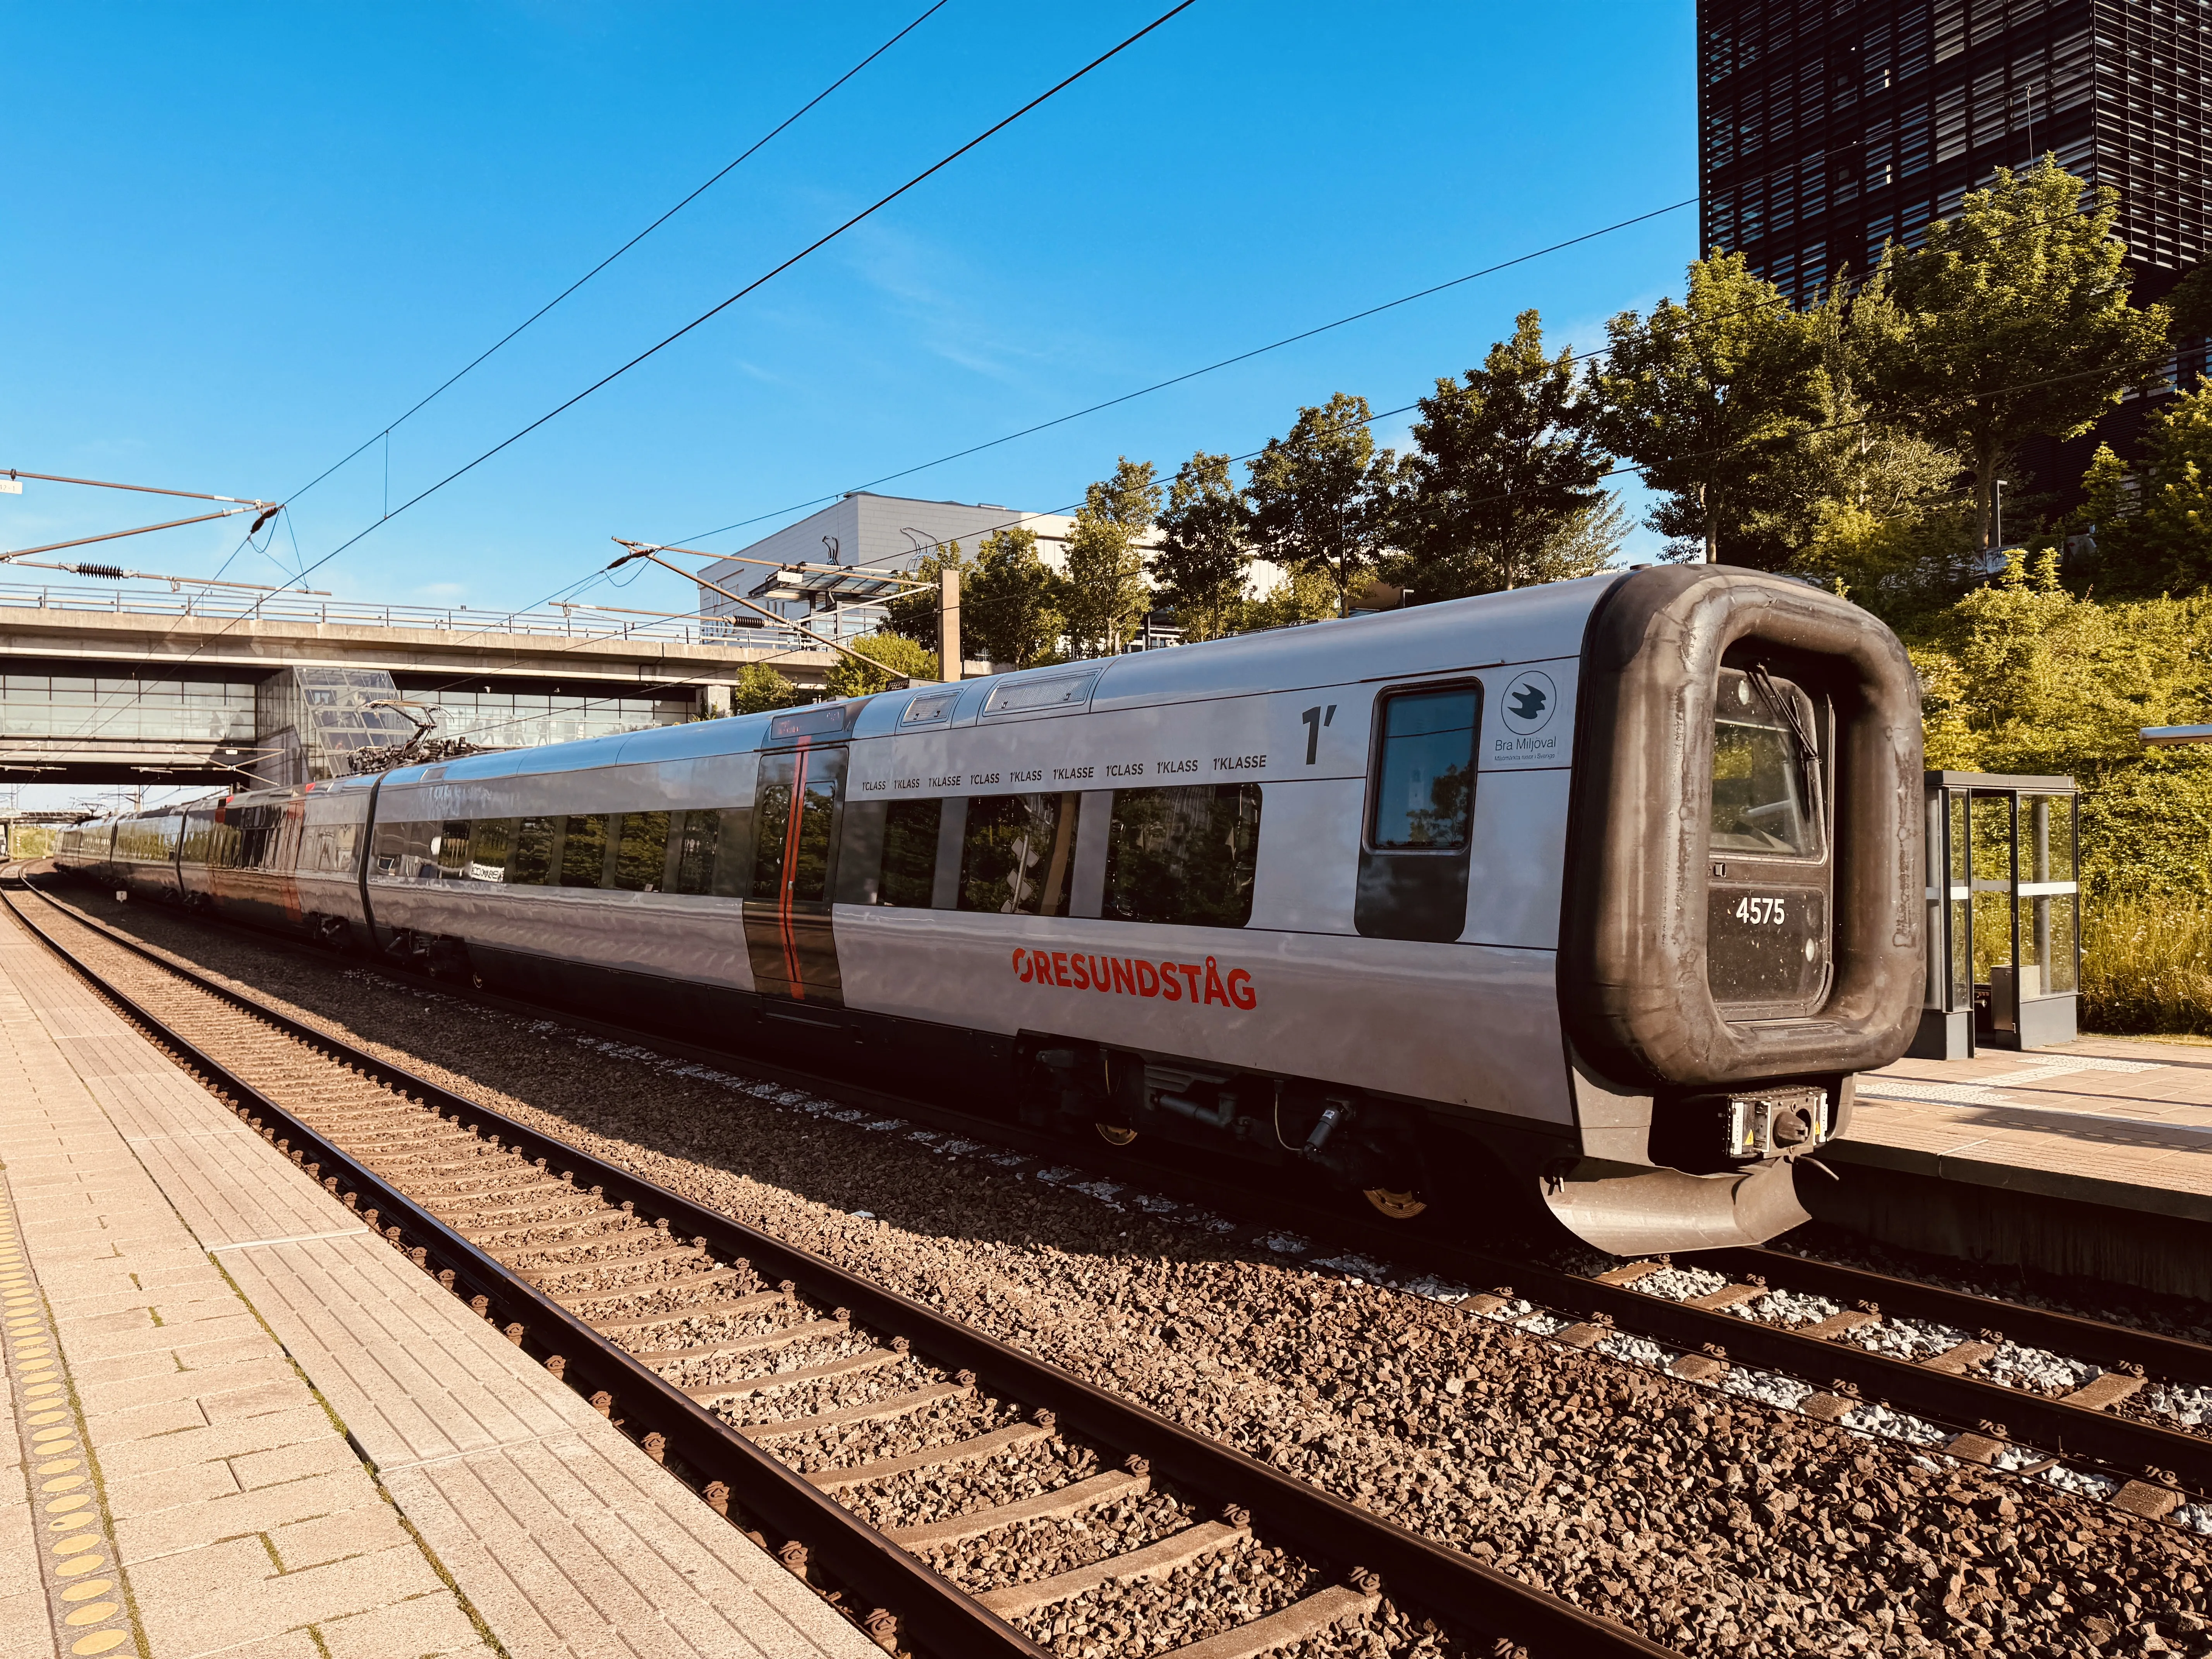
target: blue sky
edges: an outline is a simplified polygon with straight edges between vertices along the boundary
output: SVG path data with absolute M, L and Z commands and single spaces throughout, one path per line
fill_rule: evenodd
M 612 534 L 666 541 L 775 512 L 1693 193 L 1695 113 L 1691 6 L 1199 3 L 1137 46 L 690 336 L 325 564 L 310 585 L 356 599 L 509 606 L 533 602 L 605 563 Z M 357 7 L 6 6 L 8 82 L 0 122 L 10 173 L 0 283 L 0 465 L 287 499 L 898 29 L 927 0 L 824 8 L 527 3 Z M 957 0 L 599 277 L 392 435 L 389 499 L 400 502 L 690 319 L 1132 31 L 1162 4 L 1053 8 Z M 1594 343 L 1605 316 L 1677 287 L 1696 232 L 1689 209 L 1169 391 L 884 487 L 902 494 L 1057 508 L 1125 453 L 1172 465 L 1195 448 L 1248 452 L 1338 389 L 1392 408 L 1472 362 L 1532 304 L 1556 337 Z M 382 442 L 297 500 L 267 550 L 244 553 L 231 574 L 274 582 L 378 520 L 386 489 Z M 34 483 L 0 501 L 0 549 L 169 516 L 158 500 Z M 116 544 L 105 555 L 145 570 L 211 574 L 240 540 L 228 522 Z M 676 579 L 650 572 L 618 602 L 684 609 Z M 781 519 L 714 539 L 731 550 Z

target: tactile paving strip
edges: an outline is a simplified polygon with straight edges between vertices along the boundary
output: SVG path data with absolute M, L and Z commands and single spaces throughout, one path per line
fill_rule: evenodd
M 60 1654 L 129 1659 L 146 1652 L 117 1553 L 92 1455 L 47 1305 L 26 1255 L 11 1188 L 0 1173 L 0 1320 L 14 1412 L 31 1499 L 40 1572 Z

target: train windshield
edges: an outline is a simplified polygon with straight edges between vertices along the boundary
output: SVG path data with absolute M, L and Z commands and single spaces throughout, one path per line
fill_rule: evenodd
M 1713 851 L 1776 855 L 1817 855 L 1820 850 L 1819 805 L 1812 793 L 1819 771 L 1808 751 L 1814 720 L 1813 706 L 1802 690 L 1789 683 L 1757 673 L 1722 670 L 1717 701 L 1712 777 L 1711 847 Z

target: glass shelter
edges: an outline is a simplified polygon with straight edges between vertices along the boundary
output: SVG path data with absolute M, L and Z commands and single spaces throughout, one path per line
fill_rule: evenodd
M 2072 1041 L 2076 1033 L 2080 951 L 2076 787 L 2072 778 L 1931 772 L 1924 775 L 1928 969 L 1923 1009 L 1911 1056 L 1942 1059 L 1970 1057 L 1980 1048 L 2031 1049 Z

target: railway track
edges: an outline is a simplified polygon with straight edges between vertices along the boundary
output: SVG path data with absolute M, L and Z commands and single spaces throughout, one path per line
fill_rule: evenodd
M 863 1626 L 884 1650 L 943 1656 L 1172 1653 L 1191 1659 L 1245 1659 L 1283 1650 L 1319 1656 L 1388 1616 L 1434 1620 L 1472 1651 L 1661 1656 L 1672 1650 L 1386 1522 L 855 1275 L 477 1104 L 177 964 L 41 894 L 36 910 L 0 890 L 15 918 L 294 1163 L 599 1409 Z
M 823 1094 L 1194 1202 L 1257 1224 L 1296 1231 L 1399 1268 L 1496 1289 L 1469 1297 L 1471 1312 L 1510 1319 L 1522 1308 L 1553 1313 L 1549 1336 L 1565 1346 L 1620 1352 L 1620 1338 L 1638 1337 L 1674 1351 L 1665 1369 L 1686 1380 L 1725 1385 L 1729 1371 L 1746 1368 L 1796 1382 L 1782 1403 L 1822 1420 L 1861 1424 L 1875 1406 L 1903 1413 L 1921 1443 L 1966 1462 L 2027 1477 L 2083 1474 L 2123 1510 L 2154 1521 L 2212 1494 L 2212 1439 L 2149 1407 L 2170 1390 L 2198 1391 L 2212 1423 L 2212 1347 L 2172 1336 L 1767 1249 L 1700 1253 L 1692 1265 L 1650 1259 L 1584 1273 L 1469 1246 L 1418 1226 L 1364 1221 L 1295 1197 L 1192 1172 L 1133 1150 L 1089 1147 L 908 1096 L 890 1094 L 826 1075 L 745 1060 L 744 1069 Z M 729 1055 L 562 1012 L 560 1018 L 599 1033 L 720 1066 Z M 488 994 L 441 986 L 446 994 L 534 1016 L 542 1011 Z M 307 949 L 253 934 L 276 949 Z M 81 926 L 106 927 L 64 908 Z

